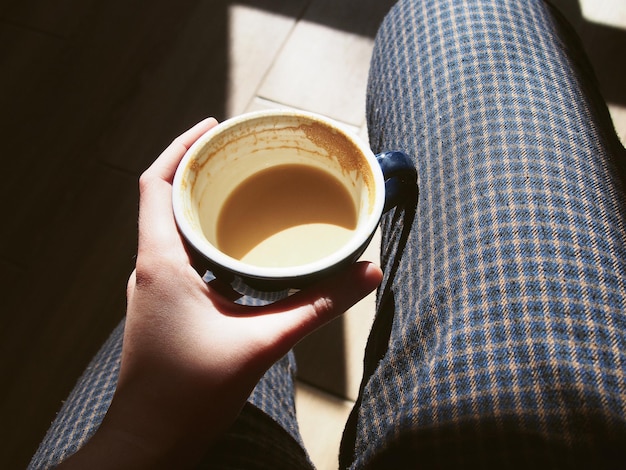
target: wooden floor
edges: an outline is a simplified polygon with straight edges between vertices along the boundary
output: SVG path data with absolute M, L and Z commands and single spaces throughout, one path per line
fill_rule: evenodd
M 0 191 L 4 222 L 0 226 L 0 287 L 2 295 L 0 323 L 0 372 L 4 384 L 0 393 L 0 468 L 23 468 L 83 368 L 125 312 L 125 286 L 136 250 L 137 177 L 175 136 L 208 114 L 221 119 L 247 111 L 280 105 L 319 112 L 337 118 L 365 136 L 364 105 L 367 68 L 376 29 L 392 0 L 268 0 L 246 1 L 158 0 L 134 2 L 103 0 L 5 0 L 0 3 L 0 151 L 4 176 Z M 336 466 L 336 446 L 342 423 L 357 393 L 362 349 L 373 313 L 371 296 L 347 316 L 298 347 L 302 383 L 297 399 L 306 442 L 321 469 Z M 582 36 L 594 63 L 622 139 L 626 136 L 626 16 L 623 0 L 558 1 Z M 333 344 L 333 348 L 319 348 L 320 344 Z

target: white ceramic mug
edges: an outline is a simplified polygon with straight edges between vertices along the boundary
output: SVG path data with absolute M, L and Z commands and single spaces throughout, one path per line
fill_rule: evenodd
M 187 152 L 178 167 L 173 184 L 173 208 L 178 227 L 189 246 L 203 261 L 203 266 L 216 277 L 261 291 L 273 291 L 302 287 L 356 261 L 368 245 L 385 210 L 399 201 L 405 187 L 416 186 L 416 173 L 413 164 L 403 153 L 395 151 L 376 156 L 364 142 L 331 119 L 311 113 L 281 110 L 272 110 L 241 115 L 221 123 L 202 136 Z

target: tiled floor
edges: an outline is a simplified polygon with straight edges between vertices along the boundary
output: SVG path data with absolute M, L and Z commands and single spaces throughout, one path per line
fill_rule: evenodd
M 136 178 L 172 137 L 209 113 L 224 118 L 252 110 L 281 106 L 315 111 L 336 118 L 366 138 L 364 109 L 366 79 L 375 30 L 393 0 L 332 0 L 150 1 L 147 5 L 99 0 L 60 0 L 51 4 L 41 0 L 10 0 L 0 5 L 0 81 L 3 134 L 0 150 L 8 177 L 0 188 L 1 209 L 10 221 L 0 229 L 0 279 L 4 301 L 0 321 L 0 374 L 11 381 L 0 393 L 1 440 L 0 461 L 12 468 L 22 468 L 75 379 L 124 310 L 124 286 L 135 250 Z M 342 317 L 300 344 L 297 349 L 301 380 L 296 401 L 303 435 L 312 457 L 321 469 L 336 468 L 339 437 L 359 387 L 363 348 L 373 316 L 373 295 Z M 623 0 L 555 0 L 580 33 L 594 63 L 622 141 L 626 139 L 626 6 Z M 26 173 L 35 183 L 24 192 L 22 177 Z M 376 241 L 365 257 L 376 259 Z

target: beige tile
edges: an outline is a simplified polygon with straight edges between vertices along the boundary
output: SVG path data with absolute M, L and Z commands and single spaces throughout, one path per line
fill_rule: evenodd
M 368 128 L 366 123 L 365 122 L 359 130 L 358 129 L 358 134 L 361 139 L 369 144 L 369 139 Z
M 623 145 L 626 146 L 626 106 L 613 105 L 609 103 L 608 107 L 617 133 Z
M 312 0 L 303 18 L 298 24 L 262 85 L 258 96 L 302 109 L 318 112 L 355 126 L 362 126 L 364 119 L 365 97 L 367 77 L 373 44 L 373 39 L 382 20 L 396 0 L 343 0 L 339 2 L 332 0 Z
M 306 448 L 317 469 L 322 470 L 336 470 L 338 466 L 338 459 L 339 447 L 345 423 L 353 406 L 352 402 L 340 399 L 331 395 L 327 394 L 305 384 L 298 383 L 296 387 L 296 408 L 301 434 Z
M 277 12 L 265 10 L 246 5 L 232 4 L 228 10 L 228 49 L 228 93 L 226 107 L 226 112 L 229 117 L 242 113 L 250 103 L 257 91 L 259 85 L 296 24 L 295 14 L 304 7 L 304 0 L 290 2 Z
M 624 28 L 626 25 L 626 2 L 623 0 L 579 0 L 580 7 L 582 12 L 582 16 L 587 20 L 596 23 L 619 28 Z
M 267 110 L 274 109 L 299 110 L 298 108 L 279 103 L 261 98 L 257 96 L 250 102 L 246 109 L 246 112 L 250 112 Z
M 257 97 L 255 97 L 246 109 L 246 112 L 261 111 L 271 109 L 283 109 L 313 112 L 313 111 L 294 107 Z M 345 129 L 355 134 L 367 142 L 367 136 L 363 137 L 362 128 L 339 121 L 335 119 L 335 121 Z
M 279 55 L 259 89 L 259 97 L 290 106 L 323 114 L 352 125 L 360 127 L 364 121 L 367 74 L 374 41 L 370 38 L 343 32 L 313 22 L 301 21 L 297 25 L 284 48 Z

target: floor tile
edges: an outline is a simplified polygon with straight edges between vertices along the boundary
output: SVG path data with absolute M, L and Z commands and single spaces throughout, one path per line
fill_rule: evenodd
M 284 12 L 269 11 L 246 5 L 234 4 L 229 7 L 228 47 L 229 51 L 228 91 L 226 107 L 226 115 L 230 117 L 240 114 L 246 109 L 255 94 L 261 82 L 296 24 L 296 18 Z M 304 0 L 290 2 L 289 9 L 292 13 L 303 9 L 306 3 Z
M 296 409 L 301 434 L 306 448 L 313 462 L 318 470 L 336 470 L 338 466 L 338 457 L 340 441 L 347 418 L 353 406 L 352 402 L 343 400 L 302 383 L 297 383 L 296 390 Z
M 582 14 L 587 20 L 602 24 L 619 28 L 624 28 L 626 25 L 626 3 L 622 0 L 579 0 L 579 6 L 582 12 Z
M 283 109 L 300 111 L 315 112 L 308 109 L 303 109 L 283 104 L 257 97 L 255 97 L 246 109 L 247 112 L 259 111 L 273 109 Z M 336 119 L 334 119 L 336 123 L 345 129 L 353 133 L 366 142 L 367 142 L 367 135 L 363 133 L 363 127 L 359 128 L 359 127 L 342 122 Z
M 46 34 L 50 37 L 62 38 L 70 36 L 77 25 L 84 19 L 85 15 L 93 6 L 94 0 L 60 0 L 52 2 L 37 0 L 4 0 L 0 8 L 0 18 L 16 25 Z
M 609 104 L 609 110 L 611 114 L 616 131 L 623 145 L 626 146 L 626 106 L 613 105 Z
M 259 96 L 266 99 L 298 108 L 320 113 L 355 126 L 361 126 L 364 120 L 365 110 L 365 93 L 368 67 L 373 45 L 373 39 L 331 29 L 326 26 L 311 22 L 302 21 L 297 25 L 284 49 L 280 53 L 261 86 Z
M 320 113 L 352 125 L 361 126 L 364 120 L 366 83 L 374 36 L 382 19 L 396 0 L 345 0 L 341 2 L 330 0 L 313 0 L 301 19 L 261 85 L 258 96 L 298 108 Z

